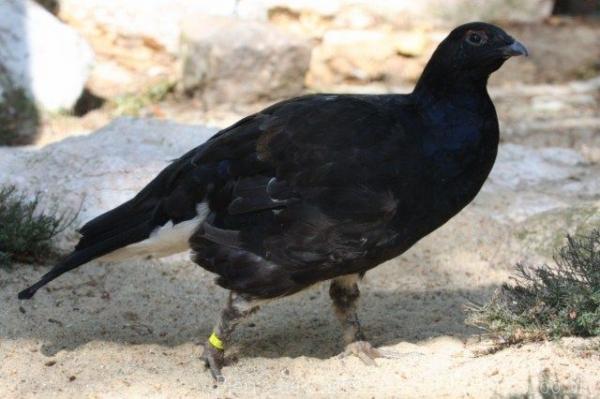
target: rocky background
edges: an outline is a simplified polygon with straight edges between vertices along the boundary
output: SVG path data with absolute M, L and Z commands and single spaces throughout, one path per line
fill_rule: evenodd
M 6 0 L 0 3 L 0 101 L 1 143 L 43 145 L 71 135 L 86 133 L 101 127 L 118 115 L 145 116 L 199 124 L 209 123 L 221 127 L 276 100 L 310 92 L 400 92 L 410 90 L 435 47 L 451 28 L 464 21 L 481 20 L 499 23 L 527 45 L 532 55 L 527 59 L 509 63 L 493 76 L 492 85 L 507 90 L 527 91 L 523 85 L 563 84 L 573 81 L 586 81 L 597 76 L 600 70 L 600 31 L 596 16 L 599 8 L 596 1 L 580 0 L 479 1 L 475 0 L 428 1 L 348 0 L 226 0 L 218 2 L 181 0 L 39 0 L 42 7 L 30 0 Z M 520 114 L 504 113 L 503 119 L 545 111 L 544 117 L 556 116 L 558 103 L 552 99 L 547 102 L 541 87 L 536 96 L 529 96 L 530 106 L 518 106 Z M 591 110 L 581 124 L 594 127 L 594 98 L 578 97 L 576 109 Z M 571 127 L 573 120 L 561 123 Z
M 452 221 L 404 255 L 369 273 L 362 306 L 367 332 L 375 344 L 407 355 L 399 359 L 385 360 L 374 370 L 355 360 L 329 359 L 341 350 L 339 332 L 328 307 L 326 287 L 320 287 L 273 305 L 240 329 L 235 350 L 241 359 L 225 369 L 226 377 L 238 378 L 230 387 L 215 388 L 198 361 L 198 346 L 208 332 L 225 293 L 213 286 L 211 276 L 182 257 L 159 261 L 87 266 L 51 285 L 28 304 L 15 302 L 15 294 L 49 266 L 0 269 L 0 397 L 215 397 L 305 397 L 329 397 L 346 394 L 358 397 L 502 397 L 538 391 L 540 371 L 549 370 L 585 398 L 600 393 L 600 360 L 593 340 L 563 340 L 556 343 L 530 344 L 482 357 L 476 354 L 483 338 L 464 322 L 463 304 L 487 299 L 510 275 L 515 261 L 547 262 L 566 234 L 584 232 L 600 225 L 600 6 L 597 1 L 553 0 L 499 1 L 455 0 L 388 1 L 384 0 L 222 0 L 218 2 L 186 0 L 0 0 L 0 184 L 13 184 L 29 193 L 42 191 L 44 203 L 78 213 L 77 225 L 128 199 L 173 158 L 204 141 L 217 130 L 277 100 L 311 92 L 409 92 L 437 43 L 457 24 L 476 19 L 498 23 L 527 46 L 532 56 L 511 60 L 491 79 L 490 90 L 500 118 L 502 142 L 494 171 L 477 199 Z M 59 245 L 65 248 L 77 238 L 73 228 L 61 235 Z

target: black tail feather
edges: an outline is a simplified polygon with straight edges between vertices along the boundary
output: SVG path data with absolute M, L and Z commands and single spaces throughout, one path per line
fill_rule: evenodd
M 68 256 L 66 259 L 57 265 L 47 273 L 37 282 L 18 294 L 18 299 L 30 299 L 35 294 L 37 290 L 56 278 L 65 273 L 91 260 L 96 257 L 101 255 L 94 253 L 88 250 L 89 251 L 77 251 Z
M 122 225 L 124 221 L 131 220 L 131 218 L 141 215 L 151 214 L 156 202 L 151 202 L 140 206 L 134 207 L 132 204 L 132 200 L 130 200 L 109 211 L 102 214 L 93 219 L 88 222 L 78 230 L 83 236 L 96 236 L 106 232 L 106 231 Z
M 169 219 L 176 220 L 163 211 L 162 203 L 173 193 L 175 184 L 181 175 L 187 172 L 193 167 L 189 160 L 194 155 L 194 150 L 168 166 L 132 199 L 90 221 L 79 229 L 82 236 L 74 251 L 45 275 L 36 283 L 18 294 L 19 299 L 29 299 L 42 287 L 63 274 L 88 262 L 126 246 L 147 239 L 155 228 L 164 225 Z M 197 202 L 193 200 L 187 201 L 194 204 L 193 213 Z M 180 208 L 171 213 L 180 214 Z
M 39 281 L 18 294 L 18 299 L 29 299 L 42 287 L 63 274 L 80 266 L 92 260 L 107 254 L 117 249 L 142 240 L 148 237 L 152 229 L 150 223 L 144 223 L 105 240 L 80 250 L 76 250 L 42 277 Z
M 120 234 L 122 232 L 136 227 L 142 224 L 147 223 L 153 218 L 154 208 L 144 210 L 137 210 L 124 215 L 118 213 L 110 215 L 113 211 L 108 212 L 87 223 L 96 223 L 93 229 L 85 229 L 85 226 L 78 231 L 83 235 L 74 250 L 79 251 L 93 246 L 100 242 L 102 242 Z M 102 217 L 104 220 L 97 220 Z

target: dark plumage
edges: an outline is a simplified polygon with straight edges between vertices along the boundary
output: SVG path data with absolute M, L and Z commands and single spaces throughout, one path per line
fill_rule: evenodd
M 370 269 L 398 255 L 451 218 L 475 197 L 493 167 L 498 145 L 498 120 L 486 88 L 487 78 L 511 56 L 527 53 L 524 47 L 496 26 L 475 22 L 457 28 L 438 46 L 413 92 L 407 95 L 309 95 L 281 102 L 237 122 L 168 166 L 133 199 L 82 226 L 82 237 L 74 252 L 33 286 L 19 293 L 19 298 L 30 298 L 37 289 L 65 272 L 101 256 L 153 254 L 161 225 L 187 226 L 178 250 L 184 249 L 188 239 L 196 263 L 217 275 L 217 283 L 234 292 L 214 332 L 225 340 L 238 319 L 256 308 L 256 300 L 287 296 L 322 280 L 333 279 L 331 294 L 342 322 L 346 324 L 349 345 L 363 340 L 354 309 L 358 290 L 353 276 L 361 276 Z M 215 376 L 219 376 L 223 350 L 212 340 L 204 356 Z M 373 355 L 377 351 L 364 345 L 353 346 L 353 351 Z

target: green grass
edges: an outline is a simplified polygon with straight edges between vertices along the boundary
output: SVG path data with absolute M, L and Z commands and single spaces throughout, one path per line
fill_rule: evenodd
M 480 327 L 509 344 L 524 341 L 559 338 L 565 336 L 577 336 L 588 337 L 600 335 L 600 230 L 596 229 L 587 234 L 567 237 L 567 244 L 556 253 L 554 266 L 545 265 L 533 267 L 518 264 L 516 268 L 517 274 L 514 278 L 512 284 L 505 284 L 495 294 L 489 302 L 483 305 L 473 305 L 468 308 L 469 313 L 467 323 Z
M 139 116 L 146 107 L 159 103 L 164 100 L 174 89 L 176 83 L 167 80 L 156 83 L 141 93 L 120 95 L 110 101 L 114 111 L 115 116 Z
M 40 195 L 36 194 L 29 200 L 26 195 L 20 192 L 13 186 L 0 187 L 0 266 L 10 266 L 15 263 L 44 263 L 56 258 L 57 252 L 52 243 L 52 239 L 71 224 L 75 218 L 59 213 L 55 210 L 40 210 Z
M 3 94 L 3 98 L 0 98 L 0 145 L 10 145 L 28 143 L 35 135 L 37 131 L 38 119 L 39 119 L 37 110 L 32 101 L 28 98 L 23 89 L 8 89 Z

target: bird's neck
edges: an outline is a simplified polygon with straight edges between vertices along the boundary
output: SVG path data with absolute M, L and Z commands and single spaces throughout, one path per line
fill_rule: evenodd
M 488 74 L 481 77 L 474 77 L 466 73 L 457 72 L 445 73 L 440 71 L 453 69 L 449 68 L 444 68 L 431 62 L 426 67 L 422 75 L 418 81 L 412 94 L 420 103 L 426 105 L 441 101 L 449 101 L 460 107 L 477 111 L 477 109 L 472 109 L 480 106 L 490 101 L 487 89 Z

